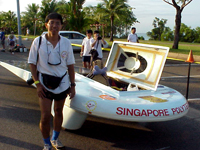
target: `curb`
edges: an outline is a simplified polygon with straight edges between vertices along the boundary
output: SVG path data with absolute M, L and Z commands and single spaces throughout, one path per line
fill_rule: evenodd
M 181 61 L 185 62 L 188 58 L 189 54 L 184 54 L 169 52 L 167 58 L 168 59 L 174 60 Z M 30 39 L 25 39 L 23 38 L 24 41 L 26 41 L 24 45 L 25 45 L 29 50 L 32 42 L 32 40 Z M 194 63 L 200 64 L 200 56 L 194 55 L 193 56 L 195 62 Z M 103 48 L 104 51 L 108 51 L 111 49 L 107 48 Z M 72 44 L 72 46 L 81 46 L 77 44 L 76 44 Z
M 188 58 L 189 54 L 187 55 L 188 54 L 183 54 L 177 53 L 169 52 L 167 57 L 169 58 L 167 59 L 177 60 L 182 61 L 186 61 Z M 193 56 L 195 63 L 196 63 L 200 64 L 200 56 L 194 55 Z

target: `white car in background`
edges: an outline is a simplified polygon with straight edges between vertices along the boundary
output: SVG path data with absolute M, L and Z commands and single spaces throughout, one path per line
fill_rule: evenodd
M 83 40 L 86 36 L 86 35 L 79 33 L 81 32 L 73 31 L 59 31 L 59 34 L 63 36 L 64 37 L 68 38 L 71 42 L 73 44 L 80 44 L 81 45 Z M 73 46 L 73 50 L 81 50 L 81 47 L 75 46 Z M 42 35 L 47 33 L 47 31 L 46 31 L 42 33 Z

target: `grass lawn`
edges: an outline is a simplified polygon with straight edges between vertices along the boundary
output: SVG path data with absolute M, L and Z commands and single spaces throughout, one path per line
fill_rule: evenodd
M 40 35 L 34 36 L 35 35 L 24 36 L 22 35 L 21 37 L 22 39 L 25 38 L 33 39 L 39 36 Z
M 177 50 L 178 49 L 173 49 L 171 48 L 173 44 L 173 41 L 156 41 L 144 40 L 140 40 L 140 43 L 147 44 L 162 46 L 170 47 L 170 52 L 180 53 L 185 54 L 189 54 L 190 50 L 192 50 L 194 55 L 199 55 L 200 57 L 200 43 L 191 43 L 183 42 L 179 42 L 179 49 Z M 111 48 L 112 42 L 109 41 L 109 38 L 105 38 L 105 39 L 108 43 Z M 33 39 L 38 36 L 29 35 L 28 37 L 29 39 Z M 116 38 L 113 40 L 118 41 L 127 41 L 127 39 L 116 39 Z M 27 38 L 27 36 L 22 36 L 22 38 Z
M 200 57 L 200 43 L 191 43 L 183 42 L 179 42 L 179 49 L 177 50 L 178 49 L 173 49 L 171 48 L 173 44 L 173 41 L 156 41 L 144 40 L 140 40 L 140 43 L 147 44 L 162 46 L 170 47 L 170 52 L 180 53 L 185 54 L 189 54 L 190 50 L 192 50 L 194 55 L 199 55 Z M 108 43 L 110 47 L 112 44 L 112 42 L 109 42 L 109 38 L 105 38 L 105 39 Z M 116 41 L 128 41 L 125 39 L 113 39 Z

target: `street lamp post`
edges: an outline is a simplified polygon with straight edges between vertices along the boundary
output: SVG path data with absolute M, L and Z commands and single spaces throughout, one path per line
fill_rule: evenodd
M 20 47 L 22 45 L 21 34 L 21 26 L 20 15 L 20 11 L 19 0 L 17 0 L 17 13 L 18 27 L 18 33 L 19 43 Z

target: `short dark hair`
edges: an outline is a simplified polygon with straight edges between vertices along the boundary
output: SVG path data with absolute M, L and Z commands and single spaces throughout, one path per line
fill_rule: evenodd
M 136 29 L 135 27 L 132 27 L 131 30 Z
M 61 21 L 61 24 L 63 24 L 63 20 L 61 15 L 55 12 L 51 13 L 50 14 L 46 16 L 45 21 L 45 23 L 49 23 L 47 22 L 51 19 L 57 19 Z
M 86 33 L 90 33 L 93 34 L 93 31 L 91 30 L 87 30 Z
M 95 29 L 94 34 L 99 34 L 99 32 L 100 31 L 96 30 Z

